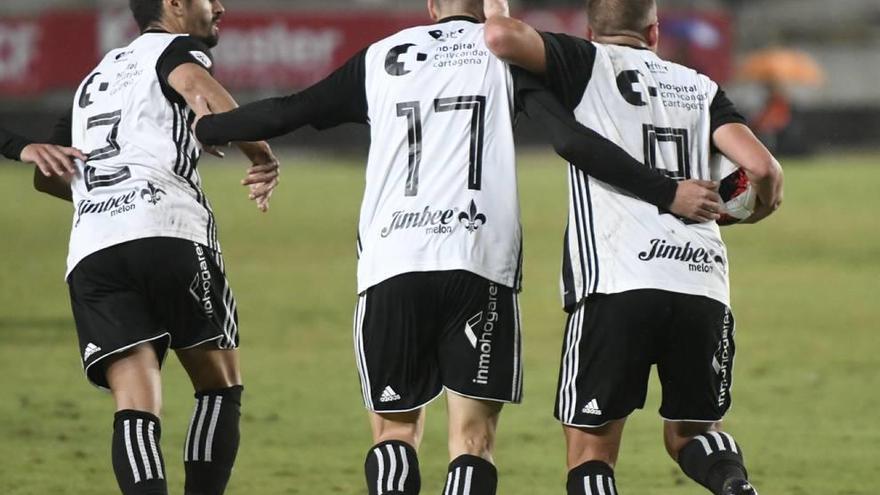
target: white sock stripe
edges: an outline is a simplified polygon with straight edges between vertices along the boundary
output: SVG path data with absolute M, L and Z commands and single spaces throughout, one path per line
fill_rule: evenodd
M 616 492 L 615 481 L 613 477 L 607 477 L 609 492 L 610 495 L 616 495 Z
M 587 495 L 592 495 L 592 489 L 590 483 L 590 476 L 585 476 L 583 480 L 583 484 L 585 493 Z
M 465 473 L 465 477 L 463 491 L 462 495 L 470 495 L 471 483 L 474 469 L 473 466 L 467 466 Z
M 697 440 L 701 443 L 704 449 L 706 455 L 711 455 L 713 449 L 712 448 L 707 438 L 706 439 L 703 435 L 699 435 L 694 438 Z
M 731 450 L 734 453 L 739 454 L 739 451 L 736 443 L 733 437 L 729 434 L 725 432 L 721 432 L 721 434 L 725 436 L 730 444 Z
M 219 395 L 215 397 L 212 415 L 207 434 L 204 461 L 207 462 L 212 462 L 212 447 L 222 402 L 223 397 Z
M 453 476 L 452 472 L 449 472 L 447 478 L 444 494 L 445 495 L 451 495 L 450 492 L 451 487 L 452 483 L 452 476 Z
M 407 479 L 409 470 L 409 466 L 407 454 L 406 449 L 402 446 L 399 447 L 402 466 L 402 470 L 401 475 L 398 486 L 399 491 L 404 491 L 405 483 Z
M 192 435 L 193 427 L 196 421 L 199 411 L 200 401 L 197 400 L 195 406 L 187 432 L 185 437 L 186 441 L 184 448 L 184 462 L 190 461 L 191 457 L 191 453 Z
M 380 448 L 374 448 L 373 451 L 377 459 L 378 466 L 377 487 L 377 494 L 380 495 L 384 493 L 383 489 L 384 465 L 384 459 L 381 452 Z
M 388 453 L 389 457 L 389 471 L 387 483 L 387 490 L 394 490 L 394 480 L 396 472 L 397 465 L 396 456 L 392 444 L 386 444 L 386 449 Z
M 458 495 L 458 489 L 460 478 L 460 467 L 457 467 L 454 472 L 453 480 L 452 495 Z
M 727 450 L 727 449 L 720 434 L 718 432 L 714 431 L 709 431 L 711 432 L 708 432 L 715 440 L 718 447 L 718 451 L 722 451 Z
M 604 481 L 605 477 L 602 475 L 598 475 L 596 478 L 596 484 L 598 492 L 599 495 L 606 495 Z
M 160 479 L 164 479 L 164 474 L 162 464 L 162 460 L 159 454 L 157 444 L 155 439 L 154 430 L 155 424 L 153 421 L 149 421 L 148 430 L 149 441 L 151 449 L 155 462 L 157 473 L 157 477 Z
M 153 479 L 152 470 L 145 445 L 143 431 L 143 419 L 139 418 L 136 421 L 136 426 L 135 433 L 137 441 L 138 451 L 140 455 L 142 463 L 144 467 L 145 479 L 148 480 Z
M 124 420 L 124 432 L 123 430 L 126 450 L 131 469 L 132 469 L 134 479 L 134 483 L 138 483 L 141 481 L 139 469 L 138 469 L 134 455 L 130 435 L 130 420 Z
M 199 449 L 202 430 L 208 407 L 208 397 L 204 396 L 201 401 L 201 409 L 194 433 L 191 460 L 196 461 L 200 461 Z

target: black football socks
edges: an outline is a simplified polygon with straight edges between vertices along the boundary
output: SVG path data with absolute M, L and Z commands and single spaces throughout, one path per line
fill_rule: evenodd
M 369 495 L 418 495 L 421 486 L 419 463 L 416 451 L 411 445 L 401 441 L 391 440 L 374 445 L 367 454 L 364 467 Z
M 567 495 L 617 495 L 617 491 L 615 482 L 613 469 L 607 464 L 601 461 L 588 461 L 570 470 L 568 475 L 567 486 Z
M 697 436 L 683 447 L 679 453 L 679 465 L 685 474 L 716 495 L 723 495 L 725 483 L 732 480 L 747 480 L 747 473 L 744 463 L 741 449 L 732 436 L 724 432 L 712 431 Z
M 196 393 L 196 404 L 187 434 L 184 449 L 184 462 L 186 475 L 185 488 L 185 495 L 222 495 L 228 483 L 238 450 L 240 438 L 239 428 L 242 386 L 234 386 L 229 388 Z
M 163 458 L 160 447 L 161 428 L 159 418 L 148 412 L 129 410 L 123 410 L 116 413 L 114 419 L 114 432 L 112 442 L 112 462 L 117 481 L 123 495 L 168 495 Z
M 498 481 L 497 470 L 493 464 L 481 457 L 470 455 L 461 455 L 453 460 L 449 465 L 446 483 L 442 495 L 495 495 Z

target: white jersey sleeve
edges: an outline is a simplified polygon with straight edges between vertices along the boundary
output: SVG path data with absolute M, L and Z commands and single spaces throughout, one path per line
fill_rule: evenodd
M 575 38 L 543 34 L 548 50 L 548 73 L 553 91 L 573 110 L 577 120 L 618 145 L 648 166 L 662 171 L 673 179 L 709 179 L 709 156 L 711 152 L 712 104 L 719 92 L 718 84 L 689 68 L 662 60 L 652 51 L 623 46 L 595 44 Z M 729 305 L 728 257 L 716 223 L 693 224 L 678 218 L 570 167 L 569 223 L 566 231 L 561 285 L 565 307 L 572 308 L 581 299 L 596 293 L 615 293 L 638 289 L 656 289 L 705 296 Z
M 483 25 L 472 21 L 455 19 L 438 24 L 407 29 L 372 45 L 365 53 L 365 93 L 372 138 L 366 173 L 366 186 L 360 216 L 358 236 L 359 263 L 357 284 L 360 292 L 390 277 L 407 272 L 451 270 L 466 270 L 507 286 L 518 288 L 521 274 L 521 238 L 513 140 L 513 92 L 509 68 L 490 53 L 484 42 Z
M 68 275 L 82 259 L 92 253 L 116 244 L 147 237 L 175 237 L 194 241 L 219 251 L 213 214 L 201 187 L 201 180 L 196 167 L 200 152 L 190 129 L 192 114 L 181 97 L 170 97 L 159 73 L 159 61 L 173 43 L 196 43 L 186 36 L 163 33 L 150 33 L 142 35 L 126 47 L 110 51 L 78 87 L 73 104 L 71 128 L 72 145 L 86 153 L 88 161 L 77 163 L 79 173 L 72 183 L 74 210 L 67 267 Z M 210 69 L 211 57 L 196 44 L 188 52 L 192 62 Z

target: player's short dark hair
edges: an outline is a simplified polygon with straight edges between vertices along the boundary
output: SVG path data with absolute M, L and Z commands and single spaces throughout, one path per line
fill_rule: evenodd
M 146 30 L 151 24 L 160 20 L 162 15 L 162 8 L 163 0 L 129 0 L 129 5 L 135 20 L 141 32 Z
M 653 22 L 653 14 L 656 10 L 656 0 L 587 0 L 587 13 L 590 26 L 595 33 L 601 35 L 628 34 L 632 33 L 639 34 Z

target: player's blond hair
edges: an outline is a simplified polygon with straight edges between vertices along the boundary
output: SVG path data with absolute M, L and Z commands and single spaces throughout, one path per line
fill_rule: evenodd
M 587 13 L 590 27 L 596 35 L 608 36 L 625 34 L 641 36 L 645 29 L 656 21 L 656 0 L 587 0 Z

